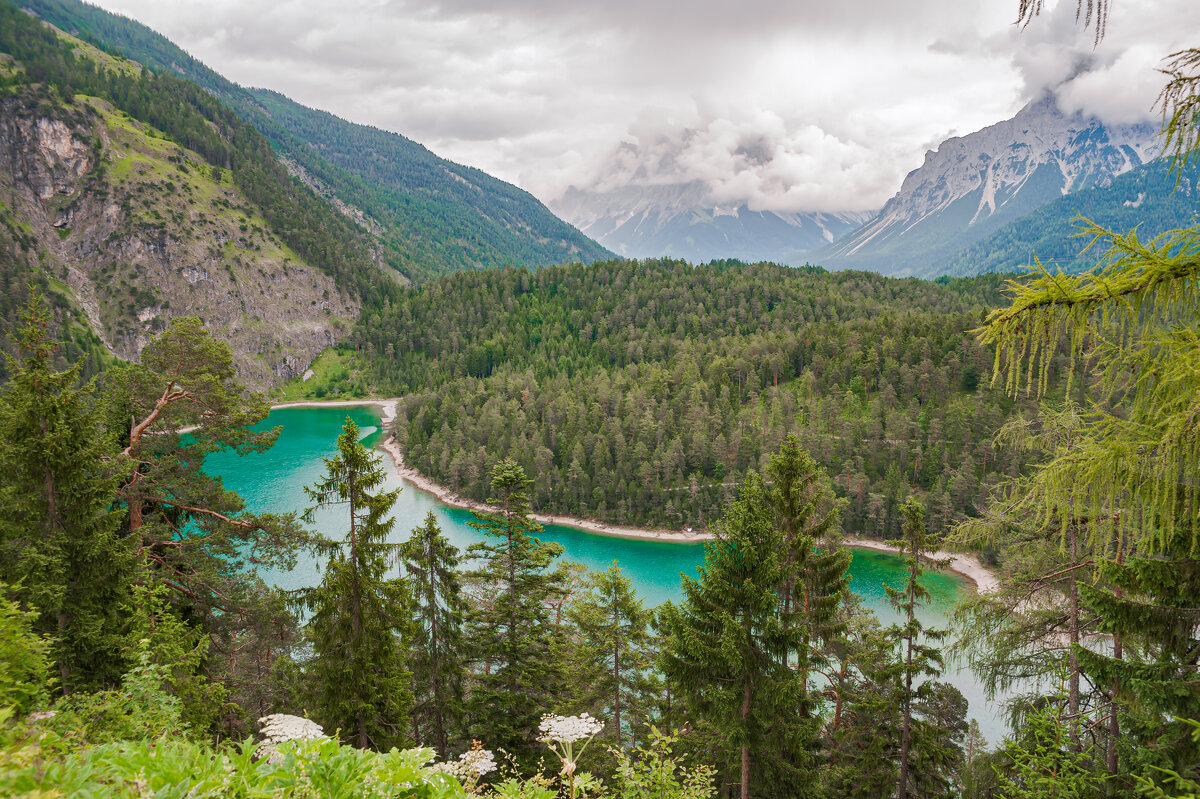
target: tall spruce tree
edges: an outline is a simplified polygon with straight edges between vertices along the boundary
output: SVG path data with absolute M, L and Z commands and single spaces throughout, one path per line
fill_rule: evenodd
M 63 692 L 117 682 L 123 670 L 120 609 L 128 604 L 134 573 L 130 547 L 119 535 L 124 512 L 113 506 L 127 463 L 116 457 L 120 447 L 105 432 L 95 404 L 93 384 L 78 386 L 78 364 L 61 372 L 52 367 L 57 344 L 48 337 L 51 319 L 35 289 L 22 315 L 24 324 L 17 337 L 18 356 L 6 356 L 11 377 L 0 399 L 0 499 L 5 511 L 0 516 L 0 583 L 8 583 L 10 595 L 38 613 L 35 631 L 51 637 L 60 686 Z
M 727 505 L 714 530 L 716 539 L 705 544 L 705 560 L 697 578 L 683 577 L 684 603 L 664 605 L 661 621 L 669 637 L 662 661 L 664 673 L 687 703 L 696 722 L 706 724 L 735 764 L 742 799 L 751 795 L 799 797 L 813 795 L 815 774 L 807 761 L 807 725 L 797 712 L 802 696 L 802 680 L 784 659 L 802 643 L 804 634 L 794 616 L 783 616 L 780 591 L 794 576 L 794 567 L 789 565 L 783 537 L 762 479 L 753 473 L 741 484 L 736 500 Z
M 463 685 L 465 669 L 463 630 L 464 604 L 458 571 L 459 551 L 444 536 L 434 513 L 430 510 L 423 525 L 413 530 L 410 538 L 400 549 L 414 593 L 417 624 L 410 649 L 415 701 L 412 712 L 413 736 L 419 744 L 432 746 L 443 759 L 448 758 L 451 739 L 460 731 L 463 714 Z
M 807 681 L 812 668 L 822 668 L 828 663 L 824 646 L 844 632 L 846 621 L 838 611 L 849 584 L 848 568 L 852 557 L 838 539 L 838 507 L 828 487 L 825 473 L 794 435 L 789 435 L 781 449 L 770 457 L 767 473 L 771 486 L 768 494 L 782 532 L 787 562 L 788 581 L 780 588 L 784 618 L 795 617 L 801 628 L 801 640 L 795 652 L 789 654 L 790 661 L 801 675 L 804 684 L 807 704 Z
M 561 690 L 560 666 L 551 655 L 551 601 L 561 589 L 562 574 L 550 568 L 563 550 L 559 544 L 541 542 L 535 535 L 543 528 L 530 517 L 527 490 L 529 481 L 522 467 L 508 457 L 494 465 L 491 503 L 499 508 L 494 512 L 473 511 L 476 520 L 469 524 L 494 541 L 473 545 L 468 551 L 469 556 L 483 560 L 482 567 L 471 574 L 490 596 L 488 601 L 477 606 L 471 616 L 471 632 L 479 668 L 471 690 L 469 705 L 471 734 L 500 747 L 526 765 L 532 765 L 541 752 L 535 741 L 540 716 L 549 710 L 555 694 Z
M 572 607 L 571 617 L 582 639 L 577 656 L 583 661 L 595 716 L 609 720 L 605 732 L 618 748 L 633 744 L 635 724 L 646 719 L 653 682 L 650 626 L 652 611 L 645 608 L 633 589 L 631 581 L 615 562 L 608 569 L 592 576 L 588 592 Z
M 921 733 L 917 729 L 921 721 L 915 716 L 916 704 L 931 699 L 934 684 L 930 680 L 939 676 L 944 665 L 940 649 L 930 643 L 943 640 L 946 631 L 926 628 L 917 616 L 917 609 L 930 600 L 930 593 L 918 580 L 924 572 L 923 561 L 940 570 L 948 564 L 945 560 L 932 558 L 929 554 L 936 544 L 924 526 L 924 508 L 911 496 L 901 507 L 904 520 L 902 528 L 903 537 L 895 542 L 907 565 L 908 577 L 902 589 L 884 585 L 889 602 L 902 616 L 903 622 L 891 632 L 901 645 L 900 681 L 900 749 L 896 796 L 901 799 L 911 796 L 931 796 L 929 789 L 921 790 L 916 783 L 918 776 L 933 776 L 919 773 L 913 768 L 914 740 Z
M 402 489 L 383 490 L 387 474 L 378 457 L 360 443 L 358 426 L 348 418 L 337 441 L 337 453 L 325 460 L 324 478 L 305 490 L 314 503 L 305 516 L 310 523 L 318 509 L 342 508 L 346 536 L 328 562 L 321 584 L 304 595 L 304 603 L 313 613 L 308 625 L 314 654 L 305 667 L 315 701 L 315 714 L 327 731 L 339 730 L 346 741 L 359 748 L 383 751 L 406 744 L 413 693 L 405 656 L 406 645 L 412 637 L 411 598 L 407 580 L 385 576 L 396 556 L 396 546 L 386 541 L 394 522 L 388 515 Z

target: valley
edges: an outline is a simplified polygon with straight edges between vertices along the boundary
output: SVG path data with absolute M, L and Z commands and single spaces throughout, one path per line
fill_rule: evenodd
M 1186 37 L 1200 26 L 1200 6 L 1177 0 L 1133 12 L 1103 3 L 1017 3 L 1018 25 L 985 5 L 702 6 L 537 4 L 167 4 L 130 0 L 125 18 L 110 0 L 0 0 L 0 653 L 0 795 L 483 799 L 1193 799 L 1200 791 L 1200 559 L 1200 196 L 1200 53 Z

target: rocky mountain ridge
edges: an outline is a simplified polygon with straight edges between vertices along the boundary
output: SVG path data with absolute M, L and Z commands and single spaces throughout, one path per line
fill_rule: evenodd
M 1098 118 L 1062 112 L 1052 94 L 1026 106 L 1014 117 L 965 136 L 951 138 L 926 154 L 925 163 L 906 177 L 900 189 L 872 221 L 813 255 L 817 263 L 836 268 L 865 268 L 893 275 L 932 276 L 943 272 L 956 253 L 1013 220 L 1059 198 L 1091 187 L 1108 185 L 1112 179 L 1154 159 L 1158 153 L 1157 129 L 1150 125 L 1106 126 Z

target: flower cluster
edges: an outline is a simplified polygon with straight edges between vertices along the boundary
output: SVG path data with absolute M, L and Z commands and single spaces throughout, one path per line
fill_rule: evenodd
M 472 749 L 460 755 L 460 760 L 471 773 L 479 777 L 496 770 L 497 766 L 492 752 L 482 748 L 481 742 L 474 740 Z
M 544 715 L 539 726 L 540 735 L 537 740 L 548 744 L 554 742 L 569 744 L 594 736 L 602 730 L 604 723 L 585 712 L 578 716 Z
M 260 732 L 264 739 L 258 750 L 258 757 L 265 757 L 272 763 L 279 762 L 282 758 L 277 749 L 278 744 L 288 741 L 325 738 L 323 728 L 309 719 L 285 714 L 272 714 L 259 719 Z
M 446 774 L 455 778 L 462 782 L 474 776 L 470 771 L 466 763 L 458 761 L 444 761 L 433 764 L 427 767 L 430 771 L 442 773 Z

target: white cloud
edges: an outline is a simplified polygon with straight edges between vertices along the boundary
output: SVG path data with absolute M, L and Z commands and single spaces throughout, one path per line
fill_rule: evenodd
M 1146 0 L 1115 4 L 1108 35 L 1098 48 L 1074 20 L 1074 2 L 1064 0 L 1022 31 L 1015 28 L 1016 0 L 977 3 L 798 0 L 702 0 L 685 4 L 656 0 L 608 0 L 602 3 L 549 0 L 290 0 L 269 3 L 240 0 L 100 0 L 101 5 L 140 19 L 238 83 L 273 88 L 293 98 L 350 119 L 406 134 L 446 157 L 469 163 L 551 199 L 571 185 L 614 185 L 623 176 L 652 182 L 678 178 L 707 181 L 718 201 L 785 210 L 850 210 L 880 206 L 931 146 L 1009 116 L 1037 93 L 1056 86 L 1065 105 L 1116 122 L 1133 121 L 1150 106 L 1162 82 L 1153 70 L 1157 58 L 1190 43 L 1181 39 L 1200 29 L 1200 4 L 1192 0 Z

